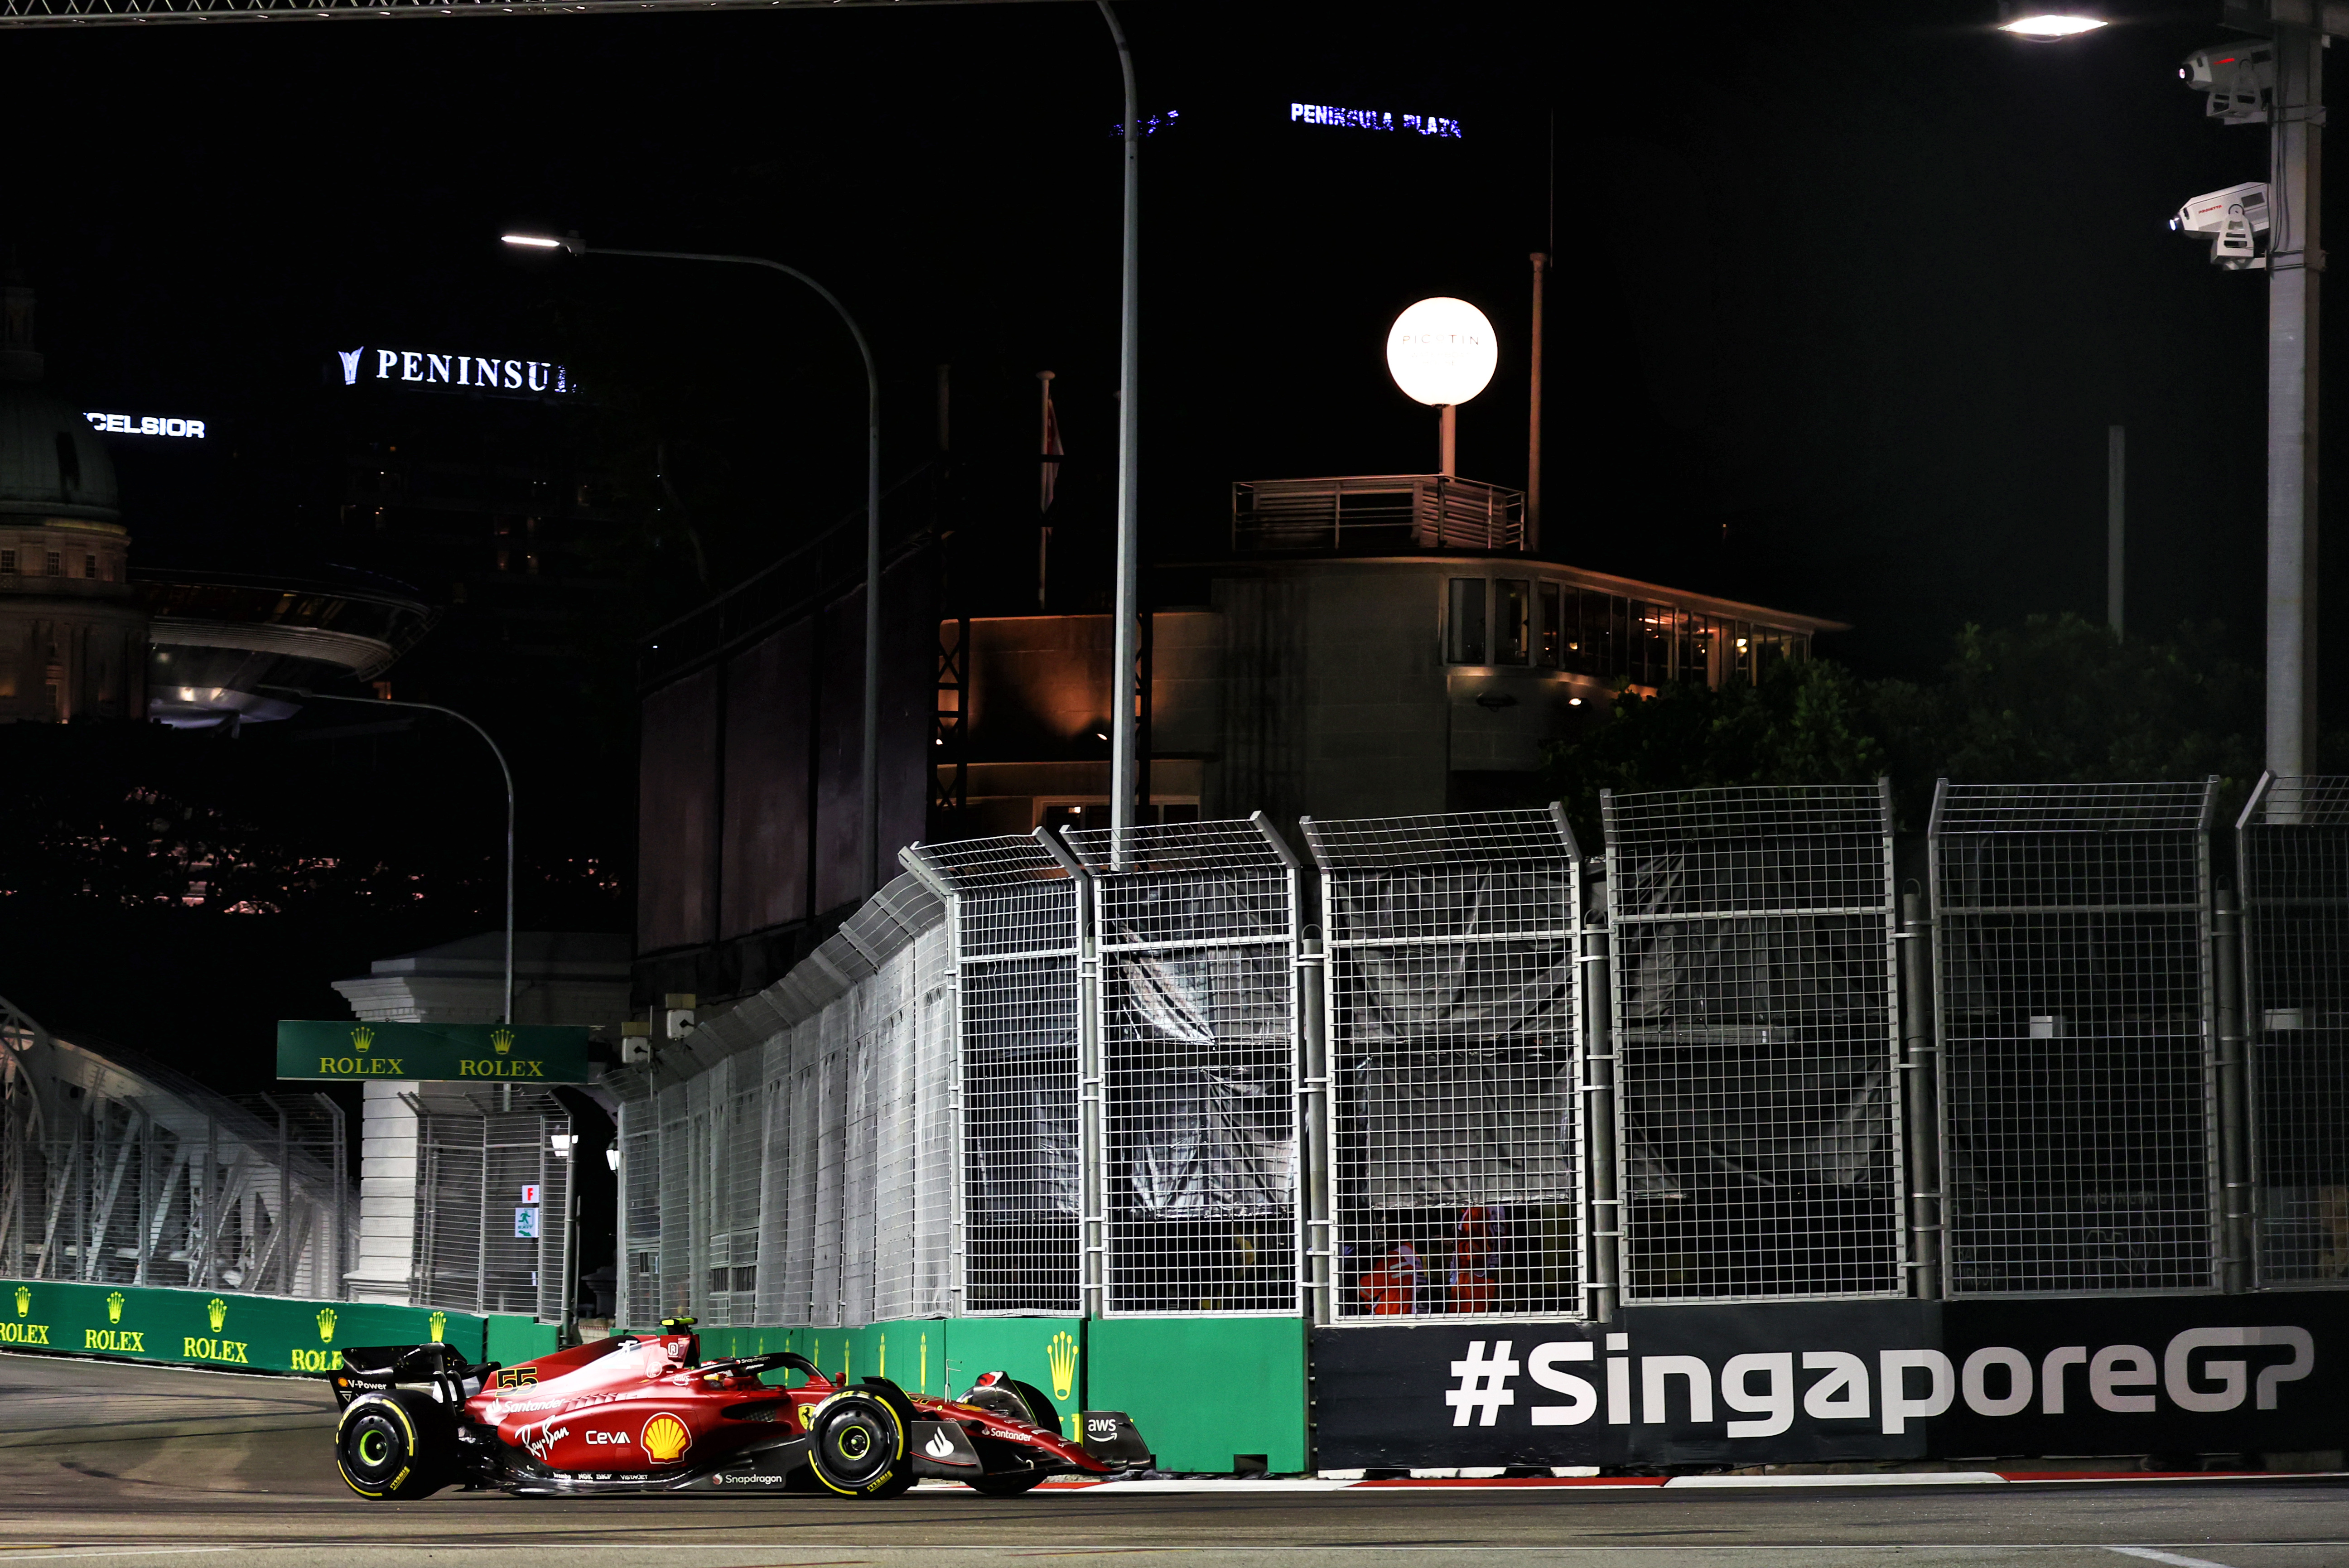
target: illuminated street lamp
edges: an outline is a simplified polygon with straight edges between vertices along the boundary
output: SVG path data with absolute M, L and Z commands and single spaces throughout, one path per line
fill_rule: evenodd
M 1490 382 L 1497 363 L 1496 337 L 1489 319 L 1476 306 L 1457 298 L 1440 296 L 1421 300 L 1403 310 L 1389 330 L 1386 354 L 1389 369 L 1399 389 L 1414 400 L 1439 409 L 1439 472 L 1449 477 L 1455 472 L 1455 407 L 1479 394 Z
M 2083 12 L 2033 8 L 2001 24 L 2001 30 L 2034 42 L 2055 42 L 2085 34 L 2108 25 L 2102 17 Z
M 867 381 L 867 425 L 866 481 L 867 506 L 862 767 L 863 826 L 863 891 L 869 896 L 881 887 L 881 839 L 878 744 L 880 722 L 880 594 L 881 561 L 879 384 L 875 358 L 857 322 L 835 296 L 810 275 L 790 265 L 760 257 L 728 254 L 689 253 L 588 246 L 575 232 L 561 236 L 515 233 L 501 235 L 503 244 L 516 248 L 551 250 L 574 255 L 597 255 L 727 264 L 762 268 L 792 276 L 815 292 L 843 320 L 862 356 Z

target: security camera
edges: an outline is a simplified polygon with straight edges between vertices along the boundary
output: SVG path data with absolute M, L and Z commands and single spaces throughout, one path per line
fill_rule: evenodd
M 2276 73 L 2273 45 L 2265 39 L 2249 38 L 2237 42 L 2209 47 L 2187 57 L 2178 74 L 2190 88 L 2206 93 L 2206 116 L 2228 124 L 2259 123 L 2268 120 L 2274 100 Z
M 2172 232 L 2212 236 L 2211 261 L 2226 270 L 2262 269 L 2267 259 L 2259 254 L 2255 236 L 2270 230 L 2268 185 L 2261 182 L 2251 182 L 2194 197 L 2168 223 Z

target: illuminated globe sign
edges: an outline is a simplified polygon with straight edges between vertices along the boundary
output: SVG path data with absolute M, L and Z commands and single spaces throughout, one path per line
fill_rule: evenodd
M 1458 405 L 1474 398 L 1488 385 L 1496 368 L 1497 346 L 1493 326 L 1479 309 L 1461 299 L 1445 296 L 1422 300 L 1404 310 L 1394 321 L 1388 337 L 1387 362 L 1395 383 L 1409 398 L 1431 406 Z

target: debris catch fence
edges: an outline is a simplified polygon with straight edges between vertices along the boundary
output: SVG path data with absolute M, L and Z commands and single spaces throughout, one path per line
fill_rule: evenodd
M 926 1316 L 1305 1314 L 1320 1323 L 1609 1316 L 1616 1304 L 1926 1296 L 2068 1296 L 2343 1284 L 2349 1264 L 2349 780 L 2264 783 L 2240 826 L 2243 931 L 2211 866 L 2216 784 L 1943 786 L 1904 899 L 1887 785 L 1754 787 L 1601 796 L 1604 857 L 1587 857 L 1556 808 L 1300 824 L 1309 866 L 1263 817 L 916 845 L 900 877 L 781 981 L 620 1076 L 625 1323 L 688 1312 L 714 1325 L 843 1326 Z

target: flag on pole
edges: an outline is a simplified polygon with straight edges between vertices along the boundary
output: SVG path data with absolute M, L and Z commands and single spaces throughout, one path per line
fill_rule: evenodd
M 1049 370 L 1038 373 L 1042 386 L 1040 512 L 1048 512 L 1053 503 L 1059 469 L 1064 452 L 1050 389 L 1056 373 Z

